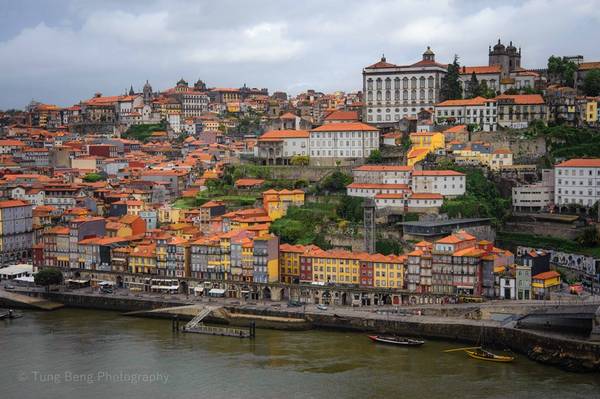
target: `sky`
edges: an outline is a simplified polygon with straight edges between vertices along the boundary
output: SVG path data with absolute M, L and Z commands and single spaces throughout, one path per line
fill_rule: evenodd
M 408 64 L 418 61 L 427 46 L 431 46 L 439 63 L 450 62 L 456 53 L 462 65 L 487 65 L 488 46 L 496 43 L 498 38 L 522 48 L 522 66 L 529 68 L 544 67 L 550 55 L 583 55 L 586 60 L 600 60 L 600 0 L 453 1 L 449 0 L 414 1 L 404 0 L 251 0 L 128 0 L 0 0 L 0 109 L 23 108 L 33 99 L 46 103 L 68 106 L 91 97 L 98 91 L 106 95 L 121 94 L 132 85 L 138 92 L 147 79 L 156 91 L 172 87 L 182 77 L 191 84 L 201 78 L 210 87 L 267 87 L 271 92 L 280 90 L 295 94 L 310 89 L 326 92 L 359 90 L 362 86 L 361 68 L 376 62 L 384 53 L 389 63 Z

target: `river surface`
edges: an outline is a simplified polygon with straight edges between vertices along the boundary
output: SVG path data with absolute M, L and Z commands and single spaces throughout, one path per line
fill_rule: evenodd
M 533 362 L 520 355 L 512 364 L 499 364 L 468 359 L 463 352 L 441 353 L 445 349 L 460 346 L 454 343 L 430 341 L 420 348 L 400 348 L 374 344 L 364 334 L 326 331 L 291 332 L 258 330 L 256 340 L 177 333 L 172 333 L 170 321 L 125 317 L 113 312 L 67 309 L 51 312 L 26 312 L 23 318 L 0 322 L 0 399 L 49 398 L 245 398 L 420 398 L 487 398 L 600 398 L 600 376 L 596 374 L 574 374 Z

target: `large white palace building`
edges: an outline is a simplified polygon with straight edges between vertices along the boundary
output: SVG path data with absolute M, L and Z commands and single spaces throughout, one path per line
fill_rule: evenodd
M 394 123 L 405 117 L 416 117 L 418 112 L 425 110 L 433 111 L 434 104 L 440 101 L 440 91 L 442 78 L 447 72 L 447 65 L 437 63 L 433 51 L 428 47 L 424 53 L 422 60 L 414 64 L 402 66 L 388 63 L 384 57 L 378 62 L 363 69 L 363 89 L 366 105 L 364 109 L 363 121 L 381 126 Z

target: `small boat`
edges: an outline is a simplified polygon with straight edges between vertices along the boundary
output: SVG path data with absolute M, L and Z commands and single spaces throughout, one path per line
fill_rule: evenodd
M 21 313 L 17 313 L 12 310 L 9 310 L 0 314 L 0 320 L 9 319 L 15 319 L 23 317 L 23 314 Z
M 388 344 L 408 346 L 419 346 L 423 345 L 426 341 L 414 339 L 404 337 L 392 336 L 371 335 L 367 337 L 375 342 Z
M 474 349 L 465 349 L 464 351 L 471 357 L 475 359 L 488 361 L 499 362 L 512 362 L 515 358 L 511 356 L 496 355 L 482 348 L 476 348 Z

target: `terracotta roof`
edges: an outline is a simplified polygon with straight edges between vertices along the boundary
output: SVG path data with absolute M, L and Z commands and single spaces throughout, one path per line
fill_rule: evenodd
M 501 148 L 493 151 L 494 154 L 512 154 L 512 151 L 510 149 L 506 148 Z
M 596 69 L 600 69 L 600 62 L 596 61 L 594 62 L 583 62 L 578 65 L 578 69 L 581 70 L 587 70 Z
M 474 97 L 476 98 L 466 99 L 447 100 L 440 103 L 436 104 L 436 107 L 441 107 L 462 106 L 482 106 L 489 102 L 495 102 L 495 99 L 489 99 L 482 97 Z
M 410 199 L 443 199 L 443 197 L 441 194 L 435 193 L 413 193 L 410 197 Z
M 332 112 L 323 119 L 326 120 L 345 120 L 358 121 L 358 112 L 356 111 L 347 111 L 337 110 Z
M 404 199 L 404 194 L 402 193 L 380 193 L 375 195 L 375 199 Z
M 278 118 L 283 119 L 294 119 L 298 116 L 290 112 L 287 112 L 283 114 Z
M 538 274 L 534 276 L 532 276 L 532 279 L 543 280 L 559 277 L 560 275 L 558 272 L 554 271 L 546 271 L 548 272 L 543 272 Z
M 403 184 L 386 184 L 366 183 L 352 183 L 348 185 L 345 187 L 349 188 L 353 188 L 376 189 L 397 189 L 408 190 L 411 188 L 407 185 Z
M 25 201 L 19 200 L 8 200 L 4 201 L 0 201 L 0 208 L 10 208 L 14 207 L 27 206 L 31 205 L 30 203 Z
M 464 66 L 460 68 L 460 74 L 467 74 L 471 75 L 474 71 L 475 73 L 476 74 L 497 74 L 501 73 L 501 66 L 499 65 L 492 65 L 490 66 Z
M 362 165 L 353 169 L 353 171 L 369 171 L 382 172 L 387 171 L 408 172 L 412 170 L 413 168 L 409 166 L 401 165 Z
M 526 105 L 533 104 L 535 105 L 540 104 L 546 104 L 542 96 L 538 94 L 529 94 L 511 95 L 503 94 L 496 97 L 496 100 L 508 99 L 512 99 L 515 104 L 528 104 Z
M 246 187 L 257 186 L 262 185 L 265 181 L 266 180 L 262 179 L 244 178 L 236 180 L 235 182 L 235 186 L 238 187 Z
M 309 132 L 305 130 L 273 130 L 265 133 L 259 137 L 258 141 L 264 141 L 281 140 L 289 138 L 309 138 Z
M 556 165 L 558 167 L 587 167 L 596 168 L 600 167 L 600 158 L 592 158 L 588 159 L 580 158 L 572 159 L 563 162 Z
M 331 131 L 378 131 L 378 129 L 372 126 L 359 122 L 354 122 L 352 123 L 331 123 L 325 124 L 314 129 L 312 131 L 318 132 Z
M 388 68 L 392 68 L 397 67 L 397 65 L 386 62 L 385 57 L 381 57 L 383 58 L 378 62 L 376 62 L 376 63 L 366 67 L 366 69 L 373 69 Z
M 420 171 L 415 171 L 413 172 L 413 176 L 465 176 L 465 174 L 452 170 L 422 170 Z

